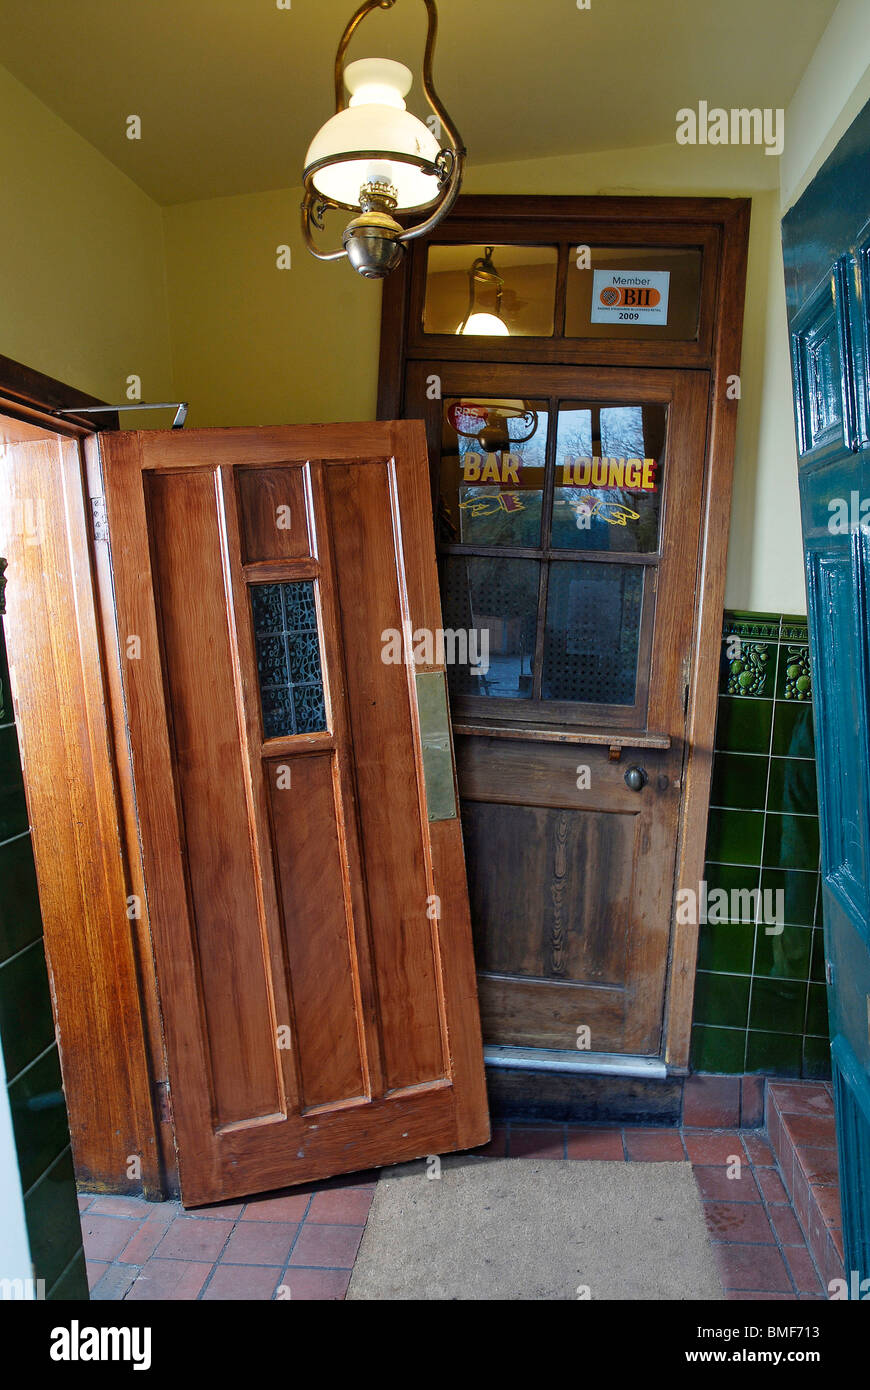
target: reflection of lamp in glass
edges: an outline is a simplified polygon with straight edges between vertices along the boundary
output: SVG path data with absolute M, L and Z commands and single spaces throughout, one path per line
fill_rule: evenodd
M 521 401 L 508 401 L 486 405 L 463 401 L 447 410 L 448 421 L 460 437 L 474 439 L 487 454 L 511 450 L 528 442 L 536 432 L 538 425 L 538 416 L 536 411 Z M 527 431 L 523 436 L 511 437 L 507 423 L 511 420 L 523 420 Z M 474 424 L 478 427 L 473 429 L 462 428 L 463 424 Z
M 501 316 L 502 296 L 504 281 L 497 271 L 492 260 L 493 246 L 487 246 L 483 257 L 475 258 L 469 270 L 469 299 L 466 314 L 456 331 L 457 335 L 478 336 L 509 336 L 509 328 Z M 477 307 L 479 294 L 494 291 L 495 313 L 485 311 Z
M 302 217 L 303 232 L 308 249 L 320 260 L 336 260 L 346 255 L 356 270 L 366 278 L 382 278 L 401 263 L 405 242 L 425 235 L 448 213 L 459 191 L 466 152 L 459 136 L 433 87 L 432 68 L 437 29 L 436 0 L 424 0 L 429 16 L 422 77 L 423 91 L 447 143 L 443 149 L 431 128 L 406 110 L 404 99 L 412 84 L 412 73 L 403 64 L 385 59 L 363 59 L 344 67 L 344 57 L 351 38 L 362 19 L 375 8 L 390 9 L 397 0 L 365 0 L 350 20 L 341 39 L 335 61 L 336 111 L 311 141 L 305 160 Z M 325 212 L 332 207 L 358 213 L 343 231 L 343 250 L 322 253 L 314 244 L 311 227 L 322 229 Z M 404 229 L 392 214 L 418 212 L 433 208 L 427 220 Z M 344 85 L 352 95 L 345 102 Z

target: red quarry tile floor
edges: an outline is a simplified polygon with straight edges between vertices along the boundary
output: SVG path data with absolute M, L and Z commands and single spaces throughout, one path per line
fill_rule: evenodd
M 776 1141 L 791 1169 L 785 1174 L 763 1131 L 714 1128 L 715 1102 L 731 1102 L 725 1088 L 708 1088 L 700 1095 L 693 1115 L 705 1123 L 681 1128 L 496 1124 L 490 1144 L 474 1153 L 500 1156 L 628 1161 L 691 1161 L 702 1200 L 712 1245 L 728 1299 L 796 1300 L 824 1297 L 823 1276 L 827 1281 L 840 1220 L 835 1187 L 820 1180 L 831 1176 L 829 1131 L 812 1121 L 831 1122 L 822 1090 L 795 1084 L 768 1087 Z M 178 1202 L 150 1203 L 134 1198 L 81 1195 L 81 1218 L 93 1300 L 343 1300 L 369 1212 L 378 1174 L 369 1172 L 185 1213 Z M 821 1268 L 803 1233 L 811 1229 L 810 1212 L 815 1213 L 815 1245 L 829 1264 Z M 787 1195 L 796 1171 L 803 1180 L 793 1207 Z M 827 1154 L 827 1168 L 817 1157 Z

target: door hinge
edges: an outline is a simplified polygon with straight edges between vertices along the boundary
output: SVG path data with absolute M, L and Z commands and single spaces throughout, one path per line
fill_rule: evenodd
M 92 525 L 93 535 L 95 542 L 108 543 L 109 539 L 108 523 L 105 496 L 98 495 L 91 498 Z

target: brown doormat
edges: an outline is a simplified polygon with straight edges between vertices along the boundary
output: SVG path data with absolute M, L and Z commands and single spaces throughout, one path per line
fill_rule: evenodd
M 440 1178 L 428 1178 L 431 1160 L 382 1171 L 346 1297 L 361 1300 L 719 1300 L 724 1298 L 690 1164 L 481 1158 L 461 1156 L 441 1159 Z

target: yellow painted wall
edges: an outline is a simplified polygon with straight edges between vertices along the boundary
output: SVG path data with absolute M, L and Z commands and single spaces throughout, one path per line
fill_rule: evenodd
M 298 226 L 299 189 L 169 207 L 164 211 L 176 390 L 191 401 L 191 424 L 218 425 L 368 419 L 375 414 L 380 308 L 380 288 L 353 274 L 345 263 L 319 264 L 304 251 Z M 778 222 L 778 161 L 757 149 L 673 145 L 469 168 L 466 192 L 549 194 L 621 194 L 752 195 L 753 205 L 741 403 L 727 597 L 729 607 L 800 613 L 805 607 L 796 483 L 794 441 Z M 276 247 L 291 246 L 292 269 L 276 268 Z
M 123 401 L 129 373 L 142 377 L 143 399 L 160 399 L 171 392 L 171 364 L 161 209 L 123 174 L 0 67 L 0 353 L 107 400 Z
M 866 0 L 840 0 L 786 111 L 784 148 L 781 163 L 781 207 L 784 212 L 794 203 L 870 97 L 870 3 Z

